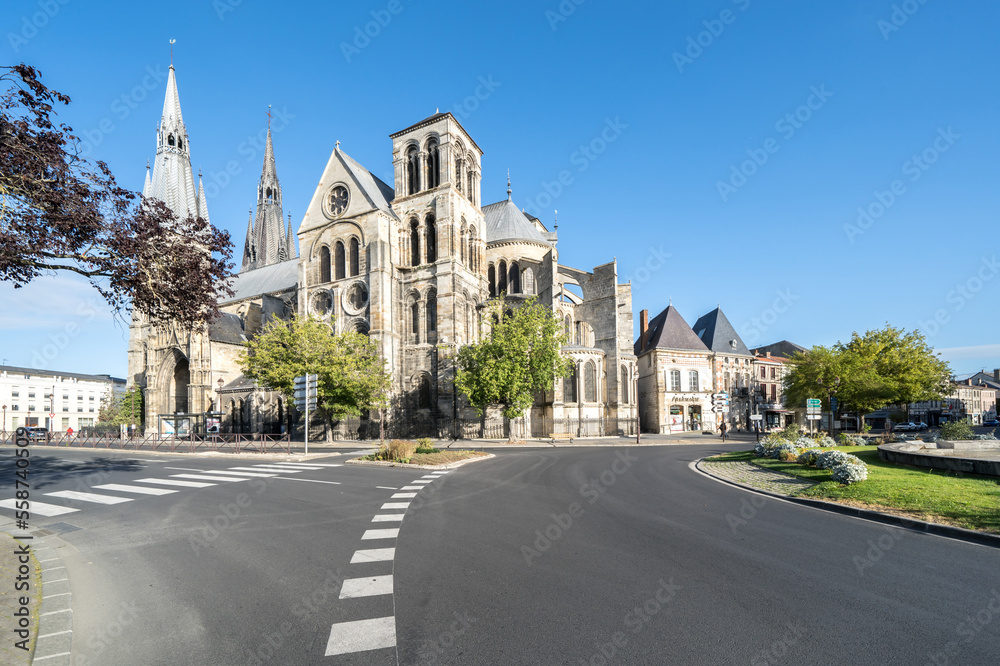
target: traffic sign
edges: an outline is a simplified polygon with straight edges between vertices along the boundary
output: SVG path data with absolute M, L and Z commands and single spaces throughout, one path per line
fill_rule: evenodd
M 308 406 L 309 409 L 316 409 L 317 404 L 318 384 L 318 375 L 311 374 L 294 378 L 294 404 L 297 409 L 304 410 Z
M 830 399 L 831 411 L 836 412 L 838 403 L 836 396 L 831 396 Z
M 712 407 L 712 411 L 716 413 L 728 413 L 730 410 L 728 405 L 716 405 Z
M 750 416 L 750 420 L 753 421 L 761 421 L 763 420 L 763 416 L 758 414 L 755 414 Z
M 715 393 L 711 396 L 713 400 L 729 400 L 729 394 L 725 392 L 718 392 L 720 393 Z
M 823 417 L 822 416 L 818 414 L 807 414 L 806 419 L 809 420 L 819 420 Z
M 806 404 L 807 408 L 811 408 L 820 409 L 821 407 L 821 400 L 817 399 L 807 399 Z

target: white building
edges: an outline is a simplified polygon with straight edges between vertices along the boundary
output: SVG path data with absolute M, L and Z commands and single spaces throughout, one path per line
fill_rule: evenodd
M 102 402 L 125 390 L 125 380 L 105 375 L 89 375 L 0 365 L 0 407 L 3 417 L 1 430 L 5 431 L 24 426 L 43 426 L 54 432 L 65 432 L 71 427 L 76 433 L 83 427 L 91 426 L 97 423 Z

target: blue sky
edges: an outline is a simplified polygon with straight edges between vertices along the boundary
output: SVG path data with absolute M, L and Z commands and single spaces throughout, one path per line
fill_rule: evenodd
M 439 110 L 452 110 L 483 150 L 483 203 L 503 199 L 510 168 L 515 200 L 550 225 L 558 208 L 561 262 L 586 270 L 617 257 L 621 281 L 632 280 L 634 311 L 658 312 L 671 300 L 690 323 L 719 304 L 750 347 L 785 339 L 807 346 L 827 345 L 886 323 L 924 331 L 957 373 L 1000 366 L 996 303 L 1000 288 L 995 236 L 1000 146 L 998 4 L 981 0 L 956 3 L 928 0 L 815 3 L 748 0 L 661 3 L 576 1 L 480 3 L 385 0 L 343 3 L 263 3 L 244 0 L 102 3 L 100 8 L 80 0 L 6 3 L 0 63 L 26 62 L 42 69 L 44 83 L 73 97 L 60 118 L 75 127 L 91 157 L 107 161 L 123 185 L 141 190 L 146 161 L 153 157 L 172 37 L 179 92 L 195 167 L 204 173 L 212 222 L 230 231 L 240 251 L 263 157 L 256 138 L 266 129 L 268 104 L 274 107 L 275 150 L 285 207 L 297 228 L 335 142 L 374 173 L 391 183 L 391 134 Z M 21 291 L 0 285 L 0 354 L 8 364 L 126 375 L 128 327 L 114 321 L 97 294 L 72 278 L 46 278 Z

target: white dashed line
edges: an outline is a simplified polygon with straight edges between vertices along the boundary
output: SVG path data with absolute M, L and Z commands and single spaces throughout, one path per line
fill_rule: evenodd
M 133 498 L 126 498 L 75 491 L 65 490 L 67 491 L 59 491 L 51 493 L 45 493 L 45 495 L 67 499 L 94 503 L 110 505 L 133 501 Z
M 32 514 L 36 514 L 47 517 L 56 516 L 79 511 L 79 509 L 50 504 L 42 502 L 31 500 L 29 512 Z M 16 510 L 15 500 L 11 499 L 0 500 L 0 508 L 4 508 Z
M 395 503 L 387 503 L 383 504 L 381 508 L 382 510 L 399 509 L 407 509 L 411 503 L 407 502 L 397 502 Z
M 363 578 L 348 579 L 344 580 L 339 598 L 343 599 L 393 594 L 393 575 L 384 575 L 382 576 L 374 576 Z
M 392 528 L 390 529 L 372 529 L 365 532 L 361 538 L 363 540 L 385 539 L 398 537 L 399 529 L 397 528 Z
M 244 478 L 236 478 L 220 476 L 214 476 L 203 474 L 199 475 L 191 474 L 180 474 L 176 475 L 171 475 L 171 477 L 186 479 L 205 479 L 211 481 L 218 481 L 235 482 L 248 480 Z
M 350 564 L 371 562 L 390 561 L 394 559 L 395 548 L 384 548 L 382 549 L 365 549 L 356 551 L 352 557 Z
M 149 495 L 163 495 L 178 492 L 175 490 L 156 488 L 152 488 L 113 483 L 109 484 L 94 486 L 95 489 L 107 490 Z
M 377 489 L 385 489 L 392 490 L 396 490 L 398 489 L 394 487 L 390 487 L 376 486 Z
M 417 493 L 396 493 L 391 496 L 391 499 L 400 499 L 415 498 L 417 495 Z
M 290 480 L 303 482 L 307 482 L 328 484 L 337 485 L 341 485 L 341 482 L 337 482 L 317 480 L 311 479 L 297 478 L 293 478 L 277 476 L 274 479 Z
M 243 477 L 254 478 L 266 478 L 275 476 L 275 473 L 251 472 L 245 472 L 222 470 L 207 470 L 206 473 L 217 475 L 223 475 Z
M 218 485 L 214 483 L 209 483 L 188 481 L 184 481 L 173 479 L 158 479 L 149 478 L 145 479 L 139 479 L 135 482 L 146 483 L 153 483 L 165 485 L 189 487 L 194 488 L 203 488 Z
M 374 516 L 372 522 L 400 522 L 404 519 L 404 514 L 380 514 Z
M 392 616 L 380 618 L 333 624 L 324 655 L 329 656 L 393 647 L 396 645 L 395 620 Z

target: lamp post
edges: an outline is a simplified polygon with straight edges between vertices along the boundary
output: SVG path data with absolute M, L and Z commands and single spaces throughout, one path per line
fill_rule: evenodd
M 2 430 L 5 434 L 6 432 L 6 411 L 7 407 L 5 403 L 3 406 L 2 404 L 3 416 L 3 425 Z
M 833 385 L 828 387 L 824 386 L 822 378 L 817 379 L 818 384 L 825 389 L 828 395 L 828 403 L 830 406 L 830 418 L 829 425 L 831 436 L 835 436 L 835 431 L 834 422 L 835 416 L 833 408 L 832 397 L 837 393 L 841 379 L 839 377 L 834 377 Z
M 219 420 L 219 434 L 221 434 L 221 425 L 223 416 L 223 412 L 222 389 L 224 384 L 224 380 L 220 377 L 217 381 L 218 387 L 218 411 L 220 415 Z

